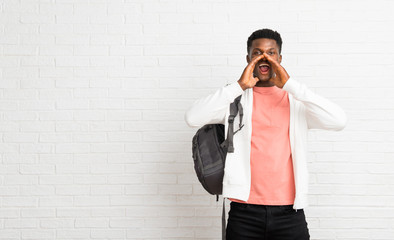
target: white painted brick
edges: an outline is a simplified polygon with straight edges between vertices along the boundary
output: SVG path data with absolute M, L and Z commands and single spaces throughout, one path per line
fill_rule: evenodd
M 82 134 L 74 134 L 73 137 L 73 141 L 76 142 L 83 142 L 87 143 L 98 142 L 105 142 L 106 138 L 106 135 L 103 133 L 86 133 Z
M 145 185 L 130 185 L 126 186 L 125 193 L 127 195 L 157 195 L 158 193 L 158 187 L 155 185 L 149 185 L 143 184 Z
M 110 205 L 113 206 L 125 206 L 134 205 L 140 205 L 145 202 L 143 196 L 135 196 L 131 197 L 125 196 L 118 197 L 120 196 L 111 196 L 110 199 Z
M 142 154 L 140 153 L 109 153 L 108 156 L 108 162 L 111 163 L 132 163 L 141 162 L 142 156 Z M 126 169 L 128 168 L 126 165 Z
M 143 55 L 143 47 L 141 46 L 110 46 L 109 49 L 109 55 L 118 56 L 130 56 L 128 55 L 135 56 L 139 56 L 139 57 L 135 59 L 141 60 L 143 57 L 140 55 Z M 129 58 L 125 58 L 127 63 L 127 59 Z
M 138 132 L 124 132 L 120 133 L 109 133 L 108 136 L 108 141 L 111 142 L 138 142 L 142 140 L 142 137 L 140 133 Z
M 20 229 L 27 228 L 25 229 L 37 228 L 38 224 L 38 221 L 33 221 L 29 219 L 10 219 L 4 221 L 4 227 L 7 228 L 16 229 Z
M 191 185 L 163 185 L 159 186 L 159 194 L 162 195 L 172 194 L 177 195 L 191 195 L 192 193 L 192 189 Z
M 144 50 L 145 55 L 150 55 L 171 56 L 186 56 L 195 55 L 199 56 L 204 55 L 209 55 L 211 50 L 203 46 L 192 46 L 194 47 L 189 46 L 169 45 L 164 48 L 163 47 L 153 46 L 149 47 L 149 46 L 145 47 Z M 156 30 L 151 30 L 154 31 Z
M 37 154 L 42 153 L 51 153 L 54 151 L 54 147 L 52 144 L 42 143 L 24 143 L 20 144 L 20 152 L 23 153 L 33 153 Z
M 9 197 L 4 196 L 3 198 L 2 196 L 2 206 L 6 208 L 9 207 L 36 207 L 38 202 L 38 199 L 34 197 L 13 197 L 9 196 Z
M 44 78 L 48 77 L 53 78 L 60 78 L 57 81 L 61 80 L 62 77 L 67 76 L 72 76 L 72 69 L 70 68 L 64 68 L 46 67 L 40 67 L 39 76 Z M 70 78 L 66 78 L 66 80 L 70 81 Z
M 60 239 L 89 239 L 90 235 L 90 230 L 86 229 L 60 229 L 56 231 L 56 237 Z
M 19 230 L 12 230 L 4 229 L 0 229 L 0 237 L 6 239 L 16 239 L 20 238 L 20 234 Z
M 91 66 L 100 67 L 105 67 L 110 66 L 108 67 L 115 66 L 113 67 L 125 65 L 124 64 L 124 59 L 123 57 L 111 56 L 106 56 L 104 57 L 98 56 L 95 57 L 90 59 L 90 64 Z
M 89 104 L 90 108 L 93 109 L 122 109 L 124 105 L 122 100 L 118 99 L 108 99 L 106 100 L 91 100 Z
M 43 175 L 39 177 L 39 184 L 57 185 L 68 184 L 72 183 L 73 181 L 73 177 L 71 176 L 62 175 L 50 176 L 45 176 Z
M 85 98 L 89 99 L 92 98 L 96 98 L 107 97 L 108 95 L 108 91 L 105 89 L 99 89 L 83 88 L 73 89 L 73 94 L 74 98 Z
M 41 120 L 47 121 L 54 120 L 72 120 L 72 111 L 51 111 L 49 112 L 40 112 L 38 117 L 40 121 Z
M 143 29 L 143 26 L 140 24 L 116 24 L 116 21 L 120 21 L 122 22 L 124 21 L 124 17 L 123 16 L 121 17 L 117 16 L 116 19 L 113 20 L 109 22 L 108 20 L 107 23 L 110 24 L 115 24 L 117 25 L 113 25 L 109 28 L 108 29 L 108 33 L 111 34 L 135 34 L 142 33 Z M 110 17 L 113 18 L 113 16 Z
M 108 208 L 92 208 L 91 212 L 91 216 L 106 217 L 114 217 L 125 216 L 125 212 L 126 212 L 124 208 L 110 207 L 106 207 Z
M 55 171 L 55 167 L 52 165 L 43 165 L 39 164 L 41 165 L 20 165 L 20 173 L 23 174 L 35 174 L 39 175 L 44 174 L 53 174 Z
M 122 124 L 118 122 L 92 122 L 89 127 L 90 131 L 118 131 L 122 130 Z
M 76 165 L 66 164 L 56 164 L 56 173 L 59 174 L 80 174 L 87 173 L 89 172 L 89 168 L 88 165 L 84 165 L 80 164 Z
M 71 134 L 59 133 L 42 133 L 41 135 L 40 133 L 39 140 L 41 142 L 71 142 L 72 138 Z
M 21 209 L 21 216 L 27 218 L 42 218 L 55 217 L 55 213 L 56 213 L 55 209 L 47 208 L 25 208 Z
M 124 171 L 124 166 L 119 164 L 97 164 L 90 167 L 90 169 L 91 173 L 95 174 L 99 174 L 103 173 L 104 174 L 123 173 Z
M 21 231 L 21 235 L 22 239 L 53 239 L 55 235 L 55 231 L 53 230 L 39 230 L 36 229 L 32 230 L 23 230 Z
M 96 34 L 92 34 L 90 38 L 90 44 L 95 45 L 123 45 L 125 41 L 125 37 L 124 36 L 120 34 L 116 35 L 108 35 Z
M 0 187 L 0 191 L 2 196 L 13 196 L 18 194 L 19 192 L 19 188 L 17 187 Z
M 123 194 L 122 186 L 111 186 L 105 185 L 103 186 L 92 186 L 91 189 L 91 194 L 94 195 L 119 195 Z
M 34 133 L 17 133 L 13 132 L 15 133 L 4 133 L 3 136 L 3 141 L 8 142 L 14 143 L 17 142 L 37 142 L 38 140 L 38 134 Z
M 85 15 L 71 15 L 67 14 L 69 15 L 56 15 L 56 23 L 63 24 L 85 24 L 89 22 L 89 17 Z
M 20 82 L 21 88 L 46 88 L 53 87 L 55 86 L 55 82 L 54 79 L 39 78 L 31 78 L 27 79 L 21 79 Z
M 125 237 L 126 235 L 126 230 L 120 230 L 114 229 L 102 230 L 92 229 L 91 232 L 92 239 L 120 239 Z
M 138 109 L 145 110 L 154 110 L 159 108 L 159 104 L 158 101 L 154 100 L 138 100 L 132 99 L 130 100 L 126 100 L 125 103 L 125 108 L 134 110 Z
M 107 4 L 93 3 L 79 3 L 81 4 L 74 5 L 74 13 L 77 15 L 81 15 L 85 16 L 86 15 L 88 16 L 93 15 L 93 16 L 97 14 L 98 15 L 105 15 L 107 11 Z
M 133 23 L 131 24 L 138 23 L 142 23 L 146 24 L 159 23 L 159 14 L 155 13 L 139 13 L 141 12 L 133 14 L 133 13 L 128 14 L 130 13 L 125 14 L 125 23 L 128 24 Z
M 59 208 L 57 209 L 56 210 L 56 216 L 61 217 L 74 217 L 78 218 L 79 217 L 86 217 L 91 216 L 91 212 L 90 208 Z
M 115 219 L 111 219 L 110 222 L 110 227 L 113 228 L 143 228 L 145 225 L 145 223 L 143 218 L 117 218 Z
M 148 238 L 153 238 L 153 239 L 157 238 L 161 238 L 161 231 L 156 228 L 146 228 L 142 229 L 136 228 L 132 229 L 132 228 L 127 230 L 127 238 L 135 239 Z
M 88 131 L 89 125 L 89 124 L 84 122 L 68 121 L 57 121 L 56 124 L 55 128 L 57 132 L 67 131 L 65 132 L 74 131 L 79 131 L 84 132 Z
M 83 143 L 58 143 L 60 144 L 56 144 L 56 153 L 85 153 L 90 152 L 90 145 L 86 143 L 82 144 Z
M 112 152 L 120 152 L 124 151 L 124 144 L 119 143 L 92 143 L 94 144 L 90 144 L 90 149 L 87 149 L 94 153 Z
M 119 88 L 121 85 L 121 80 L 119 79 L 109 79 L 95 78 L 90 80 L 89 86 L 95 88 Z
M 0 87 L 3 88 L 17 88 L 19 84 L 19 81 L 16 79 L 8 78 L 4 79 L 7 81 L 0 81 Z
M 107 183 L 107 177 L 102 175 L 103 176 L 95 175 L 88 175 L 84 174 L 86 175 L 76 176 L 74 178 L 74 183 L 79 184 L 103 184 Z
M 18 174 L 19 170 L 18 172 L 18 166 L 16 165 L 8 165 L 4 167 L 3 167 L 0 172 L 0 173 L 4 175 L 6 174 L 10 174 L 15 175 L 13 174 Z
M 38 156 L 33 154 L 19 154 L 21 153 L 13 154 L 9 154 L 5 153 L 4 155 L 3 153 L 3 159 L 2 157 L 3 162 L 8 164 L 10 163 L 14 164 L 21 163 L 32 163 L 37 162 L 38 158 Z
M 85 186 L 56 186 L 56 194 L 59 195 L 69 195 L 67 196 L 74 195 L 86 195 L 89 191 L 89 187 Z M 78 173 L 77 171 L 76 173 Z
M 105 219 L 97 219 L 85 218 L 75 219 L 75 227 L 78 228 L 105 228 L 109 226 L 109 220 Z
M 51 35 L 46 35 L 42 34 L 37 36 L 33 36 L 29 34 L 25 34 L 27 35 L 22 35 L 20 41 L 22 45 L 44 45 L 51 45 L 55 44 L 55 37 Z
M 0 143 L 0 150 L 1 152 L 10 153 L 14 153 L 18 152 L 19 147 L 18 145 L 20 144 L 4 144 Z
M 38 33 L 39 25 L 37 24 L 27 24 L 23 25 L 19 23 L 18 24 L 8 23 L 4 28 L 4 33 L 7 34 L 36 34 Z
M 70 228 L 68 229 L 73 228 L 74 224 L 74 220 L 72 219 L 41 219 L 39 225 L 40 223 L 40 227 L 46 229 L 53 229 Z
M 152 78 L 144 80 L 145 81 L 140 81 L 140 79 L 132 78 L 124 81 L 124 83 L 123 83 L 126 89 L 122 89 L 122 91 L 126 97 L 135 97 L 136 91 L 136 89 L 147 89 L 154 88 L 158 86 L 159 82 L 157 79 L 152 79 Z M 111 96 L 117 92 L 110 92 L 110 96 Z M 132 90 L 132 92 L 129 92 L 128 88 Z
M 40 13 L 45 14 L 55 14 L 64 15 L 69 13 L 73 11 L 73 5 L 69 3 L 70 4 L 56 3 L 57 4 L 51 3 L 46 3 L 42 2 L 44 3 L 40 3 L 39 10 Z
M 38 69 L 35 67 L 24 67 L 22 68 L 6 68 L 2 70 L 2 75 L 7 78 L 33 78 L 38 77 Z M 22 56 L 24 54 L 23 52 Z
M 136 14 L 141 13 L 142 9 L 142 4 L 138 3 L 130 2 L 132 3 L 122 3 L 120 4 L 116 3 L 112 3 L 107 5 L 107 10 L 108 14 L 112 15 L 113 14 L 123 14 L 121 15 L 130 14 Z
M 3 219 L 12 218 L 18 218 L 20 215 L 20 210 L 15 208 L 10 208 L 12 209 L 2 209 L 1 208 L 0 213 Z
M 77 196 L 79 197 L 74 197 L 74 205 L 77 206 L 108 206 L 109 204 L 109 199 L 108 197 L 90 196 Z
M 67 67 L 74 66 L 85 67 L 89 66 L 89 57 L 85 57 L 67 56 L 61 56 L 55 58 L 56 67 Z
M 165 237 L 169 239 L 180 238 L 192 238 L 194 237 L 194 233 L 192 231 L 182 228 L 177 228 L 173 229 L 171 228 L 167 228 L 162 232 L 162 236 Z
M 20 18 L 20 22 L 24 24 L 35 24 L 33 23 L 40 24 L 50 24 L 55 22 L 55 17 L 52 15 L 34 14 L 25 14 Z
M 159 17 L 160 21 L 160 23 L 167 24 L 172 24 L 176 23 L 185 24 L 189 24 L 193 23 L 193 15 L 184 13 L 161 13 Z
M 56 44 L 65 45 L 80 45 L 89 44 L 89 37 L 87 36 L 76 34 L 70 34 L 66 35 L 57 35 L 56 38 Z
M 69 207 L 73 205 L 73 198 L 71 197 L 67 197 L 58 196 L 54 197 L 41 197 L 39 200 L 39 206 L 42 207 Z
M 108 183 L 111 184 L 135 184 L 142 183 L 144 178 L 145 177 L 141 174 L 127 174 L 127 175 L 109 176 L 108 179 Z
M 159 184 L 159 183 L 164 184 L 172 184 L 176 183 L 176 180 L 177 178 L 175 174 L 144 174 L 144 183 L 152 184 L 156 183 Z

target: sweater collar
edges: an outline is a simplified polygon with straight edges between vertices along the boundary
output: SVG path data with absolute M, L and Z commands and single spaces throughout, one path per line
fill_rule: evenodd
M 253 92 L 257 93 L 266 94 L 273 94 L 277 93 L 281 91 L 281 89 L 276 86 L 271 86 L 273 87 L 253 87 Z

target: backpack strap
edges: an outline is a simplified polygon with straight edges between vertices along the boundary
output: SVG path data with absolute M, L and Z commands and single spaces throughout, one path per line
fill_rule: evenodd
M 242 124 L 243 114 L 243 109 L 240 100 L 242 96 L 242 94 L 235 99 L 233 103 L 230 104 L 230 114 L 228 120 L 228 130 L 227 139 L 223 142 L 221 146 L 228 149 L 226 151 L 231 153 L 234 152 L 233 139 L 234 134 L 241 130 L 244 125 Z M 240 117 L 240 121 L 239 128 L 238 130 L 234 132 L 234 120 L 239 111 Z
M 226 225 L 225 210 L 225 198 L 223 198 L 223 202 L 222 217 L 222 240 L 226 240 Z

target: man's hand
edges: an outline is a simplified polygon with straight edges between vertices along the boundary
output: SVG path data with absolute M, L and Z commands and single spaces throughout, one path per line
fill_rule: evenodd
M 241 86 L 243 90 L 254 87 L 259 80 L 258 78 L 253 76 L 253 73 L 255 66 L 259 60 L 263 58 L 264 56 L 262 55 L 260 55 L 251 60 L 244 70 L 239 80 L 238 81 L 239 85 Z
M 277 87 L 282 88 L 290 77 L 286 71 L 280 64 L 280 63 L 275 60 L 267 54 L 265 53 L 264 52 L 262 56 L 263 56 L 267 59 L 271 66 L 274 73 L 270 80 L 273 84 L 274 83 Z

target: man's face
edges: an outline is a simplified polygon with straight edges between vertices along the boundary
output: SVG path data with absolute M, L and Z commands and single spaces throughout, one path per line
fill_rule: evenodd
M 248 63 L 254 58 L 265 53 L 280 63 L 282 58 L 282 57 L 279 53 L 279 47 L 275 40 L 271 39 L 263 38 L 252 40 L 252 44 L 248 55 L 247 56 L 247 61 Z M 274 73 L 272 69 L 271 65 L 266 58 L 262 58 L 256 65 L 253 72 L 254 76 L 258 78 L 261 81 L 269 81 Z

